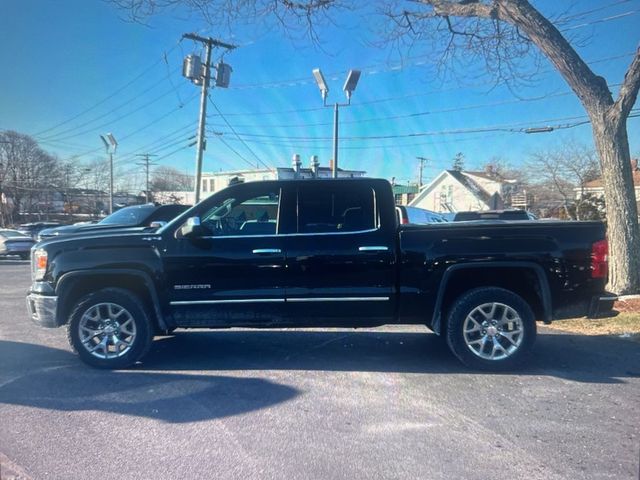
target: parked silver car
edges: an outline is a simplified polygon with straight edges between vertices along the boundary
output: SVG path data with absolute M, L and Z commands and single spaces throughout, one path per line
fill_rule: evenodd
M 12 256 L 10 255 L 18 256 L 23 259 L 28 259 L 30 255 L 30 250 L 35 242 L 31 237 L 16 230 L 6 229 L 0 229 L 0 256 Z

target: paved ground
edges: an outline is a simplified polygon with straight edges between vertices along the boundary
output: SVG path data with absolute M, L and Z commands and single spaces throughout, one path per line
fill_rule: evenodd
M 640 349 L 638 343 L 620 339 L 541 333 L 535 359 L 526 370 L 513 374 L 492 375 L 469 372 L 454 360 L 437 337 L 420 328 L 403 327 L 358 331 L 236 331 L 183 333 L 157 340 L 142 366 L 128 371 L 108 372 L 88 369 L 69 352 L 64 329 L 43 330 L 27 322 L 23 297 L 30 279 L 26 262 L 0 260 L 0 464 L 4 464 L 3 479 L 13 475 L 41 478 L 161 479 L 168 478 L 213 479 L 352 479 L 369 478 L 418 479 L 637 479 L 639 474 L 640 416 Z

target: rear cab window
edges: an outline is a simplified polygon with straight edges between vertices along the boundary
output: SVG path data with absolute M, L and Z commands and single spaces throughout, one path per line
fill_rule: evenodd
M 317 184 L 301 186 L 298 190 L 298 201 L 297 232 L 302 234 L 325 233 L 340 233 L 366 231 L 378 228 L 378 217 L 376 209 L 376 201 L 374 189 L 366 185 L 346 182 L 342 184 Z

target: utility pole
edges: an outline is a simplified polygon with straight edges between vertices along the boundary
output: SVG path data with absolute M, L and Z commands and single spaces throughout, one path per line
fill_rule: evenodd
M 203 152 L 206 147 L 205 131 L 206 119 L 207 97 L 211 77 L 210 73 L 211 69 L 211 55 L 213 47 L 221 47 L 229 50 L 236 49 L 235 45 L 228 44 L 209 37 L 203 37 L 192 33 L 182 35 L 183 40 L 184 38 L 199 42 L 205 45 L 205 62 L 201 66 L 201 70 L 198 75 L 194 75 L 191 71 L 187 72 L 187 65 L 191 60 L 185 61 L 185 68 L 182 74 L 197 84 L 201 84 L 200 113 L 196 146 L 195 187 L 194 191 L 195 197 L 194 205 L 200 201 L 200 196 Z M 228 85 L 228 75 L 230 75 L 230 66 L 223 64 L 226 68 L 221 69 L 225 72 L 218 71 L 218 76 L 222 75 L 226 75 Z M 224 83 L 216 77 L 216 85 L 226 87 Z
M 423 183 L 423 170 L 425 162 L 429 162 L 429 158 L 420 156 L 415 157 L 420 161 L 419 168 L 419 180 L 418 185 L 419 189 L 422 187 Z
M 150 203 L 149 180 L 149 166 L 157 164 L 150 162 L 150 156 L 158 156 L 154 154 L 145 153 L 147 154 L 138 154 L 135 156 L 143 157 L 144 160 L 142 162 L 138 162 L 137 165 L 144 166 L 146 171 L 146 187 L 145 191 L 146 203 Z

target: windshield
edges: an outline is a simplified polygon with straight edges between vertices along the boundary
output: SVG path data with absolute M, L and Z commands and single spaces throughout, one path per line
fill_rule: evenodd
M 142 206 L 132 206 L 123 208 L 106 217 L 98 223 L 102 225 L 113 225 L 134 226 L 139 225 L 144 222 L 155 209 L 155 207 L 148 205 L 144 205 Z

